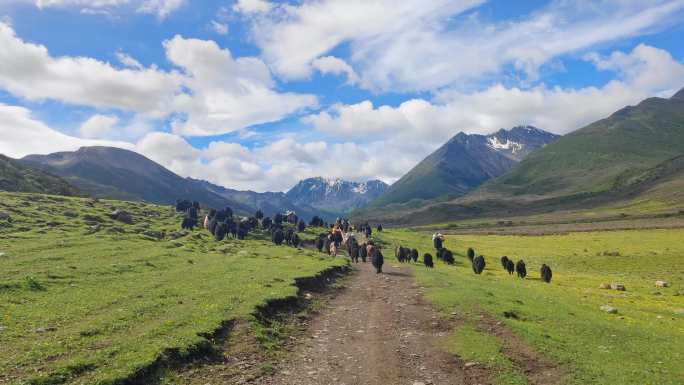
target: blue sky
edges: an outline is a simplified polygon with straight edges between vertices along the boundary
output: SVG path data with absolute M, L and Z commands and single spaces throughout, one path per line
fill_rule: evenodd
M 0 152 L 14 157 L 74 149 L 84 145 L 111 145 L 138 151 L 181 175 L 204 179 L 236 189 L 285 190 L 302 178 L 321 175 L 356 180 L 381 179 L 391 183 L 457 132 L 484 133 L 527 123 L 562 135 L 649 96 L 667 97 L 684 85 L 684 0 L 625 1 L 621 0 L 582 1 L 578 0 L 529 1 L 441 0 L 370 1 L 338 0 L 275 2 L 260 0 L 4 0 L 0 2 L 0 76 Z

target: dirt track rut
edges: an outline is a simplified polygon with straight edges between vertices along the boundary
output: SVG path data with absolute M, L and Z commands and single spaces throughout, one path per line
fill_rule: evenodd
M 286 360 L 279 365 L 274 375 L 261 378 L 256 383 L 266 385 L 394 385 L 422 383 L 438 385 L 461 384 L 485 384 L 487 376 L 484 369 L 477 367 L 465 368 L 463 362 L 439 349 L 440 342 L 449 334 L 448 326 L 422 298 L 419 288 L 412 277 L 410 268 L 386 264 L 384 274 L 376 274 L 369 264 L 354 264 L 354 273 L 340 293 L 327 304 L 324 311 L 312 320 L 308 337 L 291 352 Z

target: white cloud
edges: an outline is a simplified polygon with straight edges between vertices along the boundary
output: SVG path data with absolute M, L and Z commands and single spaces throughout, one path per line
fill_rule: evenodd
M 359 82 L 359 77 L 350 65 L 343 60 L 333 56 L 327 56 L 315 59 L 312 63 L 312 67 L 316 69 L 323 74 L 346 75 L 348 84 L 355 84 Z
M 322 0 L 280 5 L 260 17 L 252 19 L 252 36 L 263 52 L 263 56 L 277 73 L 287 79 L 303 79 L 310 75 L 315 61 L 340 45 L 347 44 L 350 51 L 349 60 L 365 86 L 381 90 L 435 90 L 443 87 L 478 81 L 498 74 L 510 67 L 534 80 L 540 67 L 559 56 L 587 49 L 595 45 L 650 32 L 681 18 L 684 0 L 658 0 L 642 1 L 606 0 L 595 2 L 572 0 L 557 0 L 540 10 L 515 21 L 490 22 L 471 12 L 484 2 L 479 0 L 410 0 L 402 1 Z
M 317 106 L 316 96 L 277 91 L 269 69 L 260 59 L 252 57 L 233 58 L 229 50 L 220 48 L 215 42 L 177 37 L 164 42 L 167 60 L 184 71 L 161 71 L 156 67 L 144 68 L 137 60 L 122 52 L 117 52 L 117 59 L 128 68 L 116 69 L 108 63 L 85 57 L 52 57 L 45 46 L 25 42 L 17 37 L 10 26 L 0 23 L 0 87 L 16 96 L 30 100 L 51 99 L 71 104 L 116 109 L 138 113 L 146 118 L 162 119 L 174 113 L 173 130 L 184 135 L 216 135 L 242 129 L 257 124 L 276 121 L 304 109 Z
M 98 138 L 100 139 L 111 134 L 114 129 L 114 127 L 119 121 L 118 117 L 105 115 L 96 114 L 91 117 L 82 124 L 79 129 L 81 137 L 86 138 Z
M 212 20 L 210 24 L 211 24 L 211 27 L 214 32 L 220 35 L 227 35 L 229 30 L 228 24 L 226 23 L 219 22 L 215 20 Z
M 684 85 L 684 65 L 674 59 L 667 51 L 640 44 L 629 53 L 615 52 L 605 57 L 595 54 L 588 55 L 588 59 L 595 63 L 598 69 L 616 71 L 620 79 L 612 81 L 601 87 L 589 87 L 577 89 L 567 89 L 542 85 L 527 89 L 507 88 L 499 84 L 479 91 L 467 93 L 455 89 L 442 91 L 433 101 L 417 99 L 407 101 L 396 107 L 386 106 L 374 107 L 370 100 L 352 105 L 336 105 L 328 110 L 302 118 L 303 122 L 326 134 L 344 138 L 363 136 L 388 141 L 386 148 L 406 142 L 423 143 L 426 147 L 434 149 L 459 131 L 470 133 L 489 133 L 501 128 L 507 128 L 519 124 L 530 124 L 557 133 L 567 133 L 606 116 L 627 105 L 635 104 L 648 97 L 655 95 L 670 95 Z
M 168 60 L 185 71 L 184 84 L 193 91 L 192 95 L 184 94 L 174 99 L 174 111 L 185 114 L 185 118 L 175 120 L 172 125 L 174 132 L 191 136 L 216 135 L 233 131 L 252 125 L 280 120 L 288 115 L 317 105 L 317 98 L 312 95 L 289 93 L 280 93 L 274 90 L 275 85 L 268 68 L 260 59 L 251 57 L 233 58 L 229 50 L 220 48 L 215 42 L 192 39 L 187 39 L 177 36 L 164 43 Z
M 267 12 L 272 9 L 273 5 L 269 1 L 263 0 L 238 0 L 232 8 L 237 12 L 248 14 Z
M 138 61 L 126 53 L 121 51 L 117 51 L 116 53 L 116 57 L 119 62 L 126 67 L 138 70 L 143 70 L 144 66 Z
M 45 124 L 33 118 L 29 110 L 22 107 L 12 106 L 0 103 L 0 153 L 12 157 L 17 158 L 32 154 L 47 154 L 60 151 L 73 151 L 83 146 L 93 146 L 97 145 L 110 146 L 128 149 L 133 149 L 133 145 L 123 142 L 83 139 L 66 135 L 52 129 Z
M 153 14 L 162 19 L 166 18 L 169 14 L 184 6 L 187 0 L 35 0 L 35 4 L 38 8 L 43 9 L 53 7 L 74 7 L 81 8 L 81 13 L 98 14 L 108 14 L 110 10 L 117 9 L 126 6 L 132 7 L 139 12 L 144 13 Z
M 155 69 L 134 70 L 130 69 L 117 69 L 108 64 L 88 57 L 52 57 L 45 46 L 25 42 L 16 36 L 13 29 L 6 24 L 0 23 L 0 64 L 0 87 L 17 96 L 31 100 L 53 99 L 72 104 L 109 108 L 113 107 L 158 116 L 162 116 L 168 113 L 168 104 L 179 88 L 180 80 L 176 74 L 162 72 Z

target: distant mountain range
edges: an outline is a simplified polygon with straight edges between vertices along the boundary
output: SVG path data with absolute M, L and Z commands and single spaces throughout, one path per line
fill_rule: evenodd
M 383 207 L 373 202 L 369 208 L 355 212 L 353 217 L 398 224 L 442 222 L 479 216 L 496 217 L 573 208 L 590 208 L 627 200 L 656 200 L 661 205 L 681 204 L 684 200 L 684 112 L 684 89 L 669 98 L 649 98 L 634 106 L 628 106 L 603 119 L 562 137 L 544 146 L 538 146 L 507 172 L 483 184 L 466 195 L 452 199 L 433 200 L 414 205 L 404 203 Z
M 371 201 L 375 199 L 386 191 L 388 185 L 382 181 L 376 180 L 361 183 L 345 181 L 340 179 L 329 179 L 319 177 L 302 180 L 286 193 L 286 198 L 299 206 L 309 206 L 319 210 L 340 213 L 346 213 L 354 209 L 364 207 Z
M 441 147 L 427 157 L 390 187 L 387 192 L 371 203 L 370 207 L 380 207 L 395 203 L 405 203 L 415 199 L 428 200 L 443 197 L 456 197 L 464 195 L 489 180 L 504 174 L 515 166 L 533 151 L 557 140 L 559 136 L 531 126 L 520 126 L 508 130 L 502 129 L 490 135 L 484 135 L 459 133 Z
M 27 191 L 60 194 L 82 194 L 96 197 L 127 200 L 142 200 L 162 204 L 172 204 L 179 198 L 196 200 L 210 207 L 230 207 L 237 212 L 245 215 L 252 214 L 259 208 L 268 215 L 286 210 L 296 211 L 301 217 L 308 218 L 317 215 L 329 220 L 363 206 L 383 192 L 386 185 L 379 181 L 360 183 L 337 180 L 333 182 L 320 178 L 312 178 L 300 182 L 289 192 L 268 192 L 262 193 L 234 190 L 205 181 L 181 177 L 153 161 L 137 153 L 123 149 L 107 147 L 83 147 L 76 151 L 55 153 L 47 155 L 30 155 L 18 160 L 0 157 L 0 189 L 14 191 Z

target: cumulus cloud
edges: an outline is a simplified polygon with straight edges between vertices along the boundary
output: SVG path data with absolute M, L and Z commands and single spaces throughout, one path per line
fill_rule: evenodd
M 238 0 L 232 8 L 237 12 L 248 14 L 253 14 L 258 13 L 267 12 L 272 9 L 272 5 L 269 1 L 263 0 Z
M 316 69 L 323 74 L 346 75 L 348 84 L 354 84 L 358 83 L 359 77 L 350 65 L 343 60 L 333 56 L 327 56 L 315 59 L 312 63 L 312 67 Z
M 184 38 L 177 36 L 164 43 L 168 60 L 184 70 L 183 84 L 193 90 L 192 94 L 184 94 L 174 99 L 174 111 L 184 114 L 183 118 L 174 120 L 172 124 L 174 132 L 190 136 L 215 135 L 233 131 L 252 125 L 280 120 L 289 114 L 309 108 L 317 105 L 317 97 L 309 95 L 285 92 L 280 93 L 274 90 L 275 84 L 268 68 L 260 59 L 252 57 L 233 58 L 229 50 L 220 48 L 215 42 Z
M 174 73 L 166 73 L 152 68 L 139 70 L 114 68 L 110 64 L 86 57 L 52 57 L 45 46 L 29 43 L 20 39 L 9 25 L 0 22 L 0 72 L 0 87 L 17 96 L 30 100 L 53 99 L 73 104 L 100 107 L 113 107 L 158 116 L 162 116 L 168 113 L 168 104 L 179 88 L 180 78 Z
M 684 65 L 676 60 L 666 51 L 646 45 L 639 45 L 630 52 L 615 52 L 605 57 L 595 53 L 587 55 L 587 59 L 594 63 L 599 70 L 608 70 L 617 72 L 618 79 L 609 82 L 601 87 L 589 87 L 577 89 L 553 87 L 542 85 L 526 89 L 514 87 L 508 88 L 499 84 L 475 92 L 465 93 L 455 89 L 448 89 L 438 93 L 433 100 L 415 99 L 407 101 L 396 107 L 386 106 L 374 106 L 370 100 L 351 105 L 335 105 L 328 110 L 302 118 L 303 122 L 326 134 L 344 137 L 367 135 L 377 138 L 398 138 L 402 141 L 418 141 L 435 145 L 442 143 L 459 131 L 471 133 L 489 133 L 502 127 L 506 128 L 519 124 L 531 124 L 550 131 L 562 134 L 567 133 L 610 114 L 618 109 L 654 95 L 669 95 L 684 85 Z
M 83 139 L 63 134 L 51 128 L 42 122 L 32 117 L 28 109 L 21 107 L 8 105 L 0 103 L 0 153 L 8 156 L 17 158 L 32 154 L 47 154 L 60 151 L 73 151 L 83 146 L 93 146 L 97 145 L 118 147 L 128 149 L 135 148 L 130 143 L 122 142 L 98 140 Z
M 345 43 L 350 49 L 350 63 L 359 75 L 364 86 L 379 90 L 433 90 L 464 83 L 475 82 L 512 68 L 533 80 L 537 78 L 539 68 L 559 56 L 589 48 L 595 45 L 650 32 L 681 17 L 684 4 L 683 0 L 654 0 L 637 2 L 614 0 L 587 3 L 579 0 L 557 0 L 540 10 L 518 20 L 494 22 L 483 19 L 474 11 L 485 1 L 479 0 L 411 0 L 401 1 L 322 0 L 280 5 L 252 20 L 252 37 L 261 48 L 264 57 L 279 75 L 287 79 L 303 79 L 311 75 L 315 61 Z
M 110 135 L 113 130 L 115 125 L 120 121 L 116 116 L 112 116 L 96 114 L 84 122 L 80 127 L 80 133 L 82 138 L 102 138 L 108 135 Z
M 49 99 L 77 105 L 120 109 L 159 119 L 174 115 L 173 127 L 176 132 L 186 135 L 217 135 L 242 129 L 256 124 L 277 121 L 291 114 L 317 105 L 317 98 L 311 95 L 277 91 L 269 69 L 260 59 L 253 57 L 234 58 L 228 49 L 222 49 L 213 41 L 186 39 L 178 35 L 164 43 L 167 58 L 171 64 L 181 70 L 163 71 L 154 66 L 145 69 L 137 60 L 122 52 L 117 52 L 117 58 L 126 68 L 120 69 L 101 61 L 85 57 L 52 57 L 44 46 L 26 42 L 20 39 L 9 25 L 0 22 L 0 87 L 15 95 L 32 101 Z

